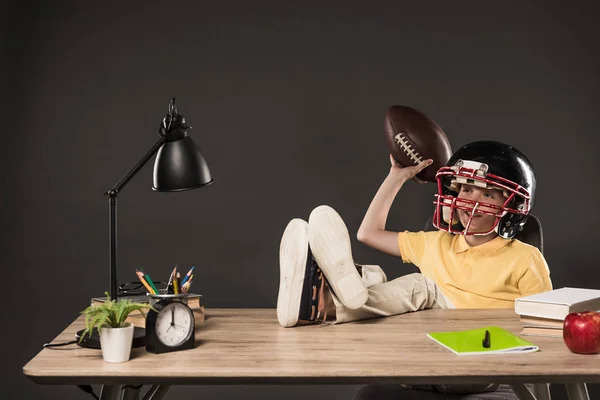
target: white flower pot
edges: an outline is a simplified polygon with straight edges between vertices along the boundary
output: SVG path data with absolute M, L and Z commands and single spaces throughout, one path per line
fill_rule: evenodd
M 128 325 L 122 328 L 113 328 L 103 327 L 99 329 L 100 337 L 100 341 L 103 358 L 105 362 L 117 363 L 129 361 L 130 357 L 133 340 L 134 326 L 132 323 L 128 323 Z

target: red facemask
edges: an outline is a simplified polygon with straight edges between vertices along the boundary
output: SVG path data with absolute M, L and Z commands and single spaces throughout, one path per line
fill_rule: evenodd
M 498 225 L 502 218 L 509 213 L 518 214 L 528 214 L 530 209 L 530 195 L 528 191 L 516 183 L 496 175 L 487 173 L 488 166 L 482 163 L 464 160 L 460 160 L 455 166 L 440 168 L 436 175 L 438 187 L 438 193 L 434 202 L 436 206 L 433 219 L 433 225 L 437 228 L 454 234 L 471 235 L 486 235 L 497 230 Z M 459 184 L 468 184 L 489 189 L 499 189 L 508 198 L 501 206 L 461 198 L 457 198 Z M 473 232 L 469 230 L 473 219 L 476 214 L 489 215 L 495 217 L 494 225 L 486 232 Z M 457 209 L 467 212 L 469 217 L 465 227 L 459 223 L 456 214 Z M 514 204 L 517 199 L 518 209 L 510 208 L 509 204 Z M 450 182 L 450 186 L 444 186 L 444 182 Z

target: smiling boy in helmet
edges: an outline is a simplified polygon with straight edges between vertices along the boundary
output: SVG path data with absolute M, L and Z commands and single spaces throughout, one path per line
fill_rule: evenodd
M 402 186 L 431 164 L 429 159 L 416 166 L 403 168 L 391 158 L 390 171 L 368 208 L 357 235 L 359 241 L 382 252 L 401 257 L 403 262 L 415 264 L 421 272 L 403 276 L 388 282 L 384 272 L 377 266 L 362 266 L 354 263 L 347 229 L 342 219 L 330 206 L 319 206 L 311 213 L 308 223 L 300 219 L 291 220 L 283 235 L 280 248 L 280 284 L 277 311 L 279 323 L 285 327 L 295 326 L 299 321 L 340 323 L 431 308 L 512 308 L 516 298 L 553 289 L 548 267 L 542 253 L 535 247 L 512 238 L 522 230 L 533 203 L 536 183 L 533 168 L 523 153 L 511 146 L 499 142 L 481 141 L 468 144 L 459 149 L 437 173 L 438 192 L 436 196 L 433 223 L 438 230 L 430 232 L 395 232 L 384 229 L 391 205 Z

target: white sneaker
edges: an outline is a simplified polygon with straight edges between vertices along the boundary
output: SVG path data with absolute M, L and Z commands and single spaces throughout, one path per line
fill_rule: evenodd
M 277 317 L 279 322 L 282 327 L 288 327 L 296 325 L 299 319 L 300 305 L 302 294 L 302 289 L 304 284 L 308 253 L 308 225 L 306 221 L 296 218 L 289 222 L 283 234 L 280 245 L 280 281 L 277 305 Z
M 312 253 L 319 267 L 323 272 L 332 290 L 343 305 L 350 309 L 357 309 L 366 303 L 368 296 L 368 291 L 355 266 L 352 255 L 350 238 L 347 228 L 339 214 L 331 207 L 323 205 L 316 208 L 310 214 L 308 225 L 308 239 Z
M 311 253 L 308 240 L 308 223 L 301 219 L 293 219 L 288 224 L 283 234 L 280 246 L 280 281 L 277 305 L 277 316 L 281 327 L 291 327 L 300 324 L 325 322 L 328 316 L 333 317 L 335 313 L 335 305 L 329 291 L 330 290 L 323 273 L 319 268 Z

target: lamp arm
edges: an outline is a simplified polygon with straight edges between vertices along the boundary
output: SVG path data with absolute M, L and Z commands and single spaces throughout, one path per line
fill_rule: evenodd
M 109 277 L 110 281 L 110 296 L 111 300 L 116 300 L 118 291 L 117 284 L 117 256 L 116 228 L 117 222 L 116 214 L 117 202 L 117 195 L 123 188 L 144 165 L 157 153 L 160 148 L 167 140 L 165 136 L 161 136 L 159 140 L 138 162 L 112 189 L 105 193 L 109 198 L 109 233 L 110 239 L 109 247 L 110 273 Z
M 166 136 L 161 136 L 157 143 L 148 151 L 128 173 L 109 191 L 105 195 L 111 195 L 111 192 L 116 192 L 112 195 L 116 196 L 123 188 L 133 177 L 158 151 L 163 144 L 167 141 Z

